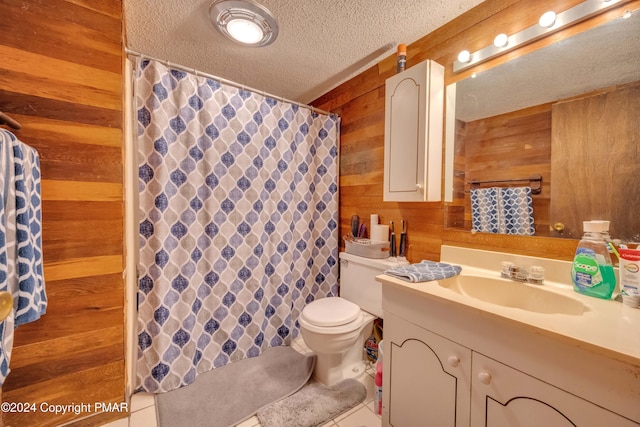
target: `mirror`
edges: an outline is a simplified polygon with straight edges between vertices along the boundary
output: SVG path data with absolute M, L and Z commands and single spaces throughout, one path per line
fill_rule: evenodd
M 541 193 L 532 195 L 535 235 L 574 238 L 582 236 L 582 221 L 596 219 L 611 220 L 610 235 L 630 242 L 640 240 L 640 195 L 640 53 L 640 11 L 636 11 L 627 19 L 619 18 L 507 62 L 447 87 L 445 170 L 445 228 L 473 229 L 470 195 L 472 181 L 480 181 L 479 187 L 539 186 L 528 181 L 531 176 L 542 176 Z

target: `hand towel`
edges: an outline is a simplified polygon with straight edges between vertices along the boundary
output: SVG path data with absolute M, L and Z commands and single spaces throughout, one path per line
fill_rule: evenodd
M 424 282 L 436 280 L 440 280 L 460 274 L 462 268 L 460 266 L 444 263 L 423 260 L 421 263 L 395 267 L 384 272 L 387 274 L 409 282 Z
M 531 187 L 511 187 L 499 188 L 495 187 L 471 189 L 472 226 L 475 231 L 493 233 L 520 235 L 535 235 Z
M 534 235 L 535 231 L 533 214 L 532 197 L 532 192 L 531 187 L 509 187 L 500 189 L 500 195 L 498 199 L 498 212 L 500 213 L 498 229 L 498 233 L 517 235 Z
M 498 188 L 492 187 L 490 188 L 482 188 L 472 189 L 470 195 L 471 199 L 472 219 L 472 226 L 474 230 L 479 232 L 498 233 Z
M 37 151 L 18 140 L 11 132 L 0 129 L 0 289 L 12 293 L 14 304 L 12 312 L 0 325 L 0 387 L 9 372 L 9 364 L 13 343 L 13 331 L 18 325 L 37 320 L 46 310 L 47 302 L 43 272 L 41 227 L 40 163 Z

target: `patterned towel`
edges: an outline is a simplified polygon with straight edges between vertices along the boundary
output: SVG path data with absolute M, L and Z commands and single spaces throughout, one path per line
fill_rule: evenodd
M 420 263 L 391 268 L 384 273 L 409 282 L 424 282 L 436 280 L 440 280 L 458 275 L 461 271 L 461 266 L 424 260 Z
M 9 362 L 13 344 L 13 333 L 15 327 L 38 319 L 46 311 L 47 303 L 43 271 L 41 228 L 40 163 L 37 151 L 21 142 L 10 132 L 0 129 L 0 291 L 7 291 L 12 294 L 14 303 L 12 312 L 0 325 L 0 387 L 9 372 Z
M 500 196 L 498 200 L 498 211 L 500 214 L 498 232 L 503 234 L 522 235 L 535 235 L 532 201 L 532 192 L 531 187 L 526 187 L 509 187 L 500 189 Z
M 495 186 L 490 188 L 484 188 L 472 189 L 470 195 L 471 199 L 472 219 L 472 225 L 473 229 L 479 232 L 498 233 L 498 190 Z
M 532 194 L 531 187 L 512 187 L 502 188 L 493 187 L 487 188 L 471 189 L 472 224 L 473 229 L 480 232 L 520 235 L 535 235 L 532 201 Z

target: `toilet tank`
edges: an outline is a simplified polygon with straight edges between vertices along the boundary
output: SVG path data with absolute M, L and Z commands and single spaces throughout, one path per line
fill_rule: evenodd
M 344 252 L 339 253 L 340 261 L 340 288 L 339 295 L 344 298 L 356 304 L 365 311 L 374 315 L 379 318 L 383 318 L 382 305 L 382 284 L 376 281 L 375 277 L 381 274 L 386 270 L 404 264 L 408 262 L 393 262 L 386 259 L 374 259 L 366 258 Z

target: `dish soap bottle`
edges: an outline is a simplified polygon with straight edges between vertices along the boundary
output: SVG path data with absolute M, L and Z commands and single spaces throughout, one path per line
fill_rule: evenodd
M 574 290 L 579 293 L 590 296 L 605 299 L 610 299 L 616 286 L 616 282 L 613 268 L 606 244 L 603 237 L 604 228 L 603 222 L 595 221 L 583 221 L 584 234 L 578 245 L 571 270 L 571 274 Z
M 374 410 L 378 415 L 382 415 L 382 383 L 383 367 L 383 363 L 382 359 L 383 353 L 382 348 L 383 340 L 379 341 L 378 353 L 378 357 L 376 365 L 376 374 L 374 380 L 375 387 L 374 392 Z

